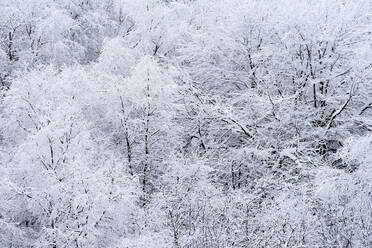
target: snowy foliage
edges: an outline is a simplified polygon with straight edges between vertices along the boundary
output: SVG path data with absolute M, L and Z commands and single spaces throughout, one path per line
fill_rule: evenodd
M 1 0 L 0 8 L 0 247 L 113 247 L 173 247 L 178 248 L 219 247 L 372 247 L 372 56 L 372 2 L 368 0 L 82 0 Z

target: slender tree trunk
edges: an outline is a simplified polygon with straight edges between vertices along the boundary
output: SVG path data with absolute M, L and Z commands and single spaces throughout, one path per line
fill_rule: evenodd
M 142 189 L 144 194 L 146 194 L 147 178 L 148 169 L 149 165 L 149 140 L 150 132 L 149 134 L 150 118 L 151 113 L 150 104 L 150 88 L 149 83 L 146 87 L 146 93 L 147 101 L 145 109 L 145 126 L 144 145 L 145 159 L 144 163 L 143 172 L 143 180 L 142 184 L 143 188 Z
M 313 87 L 313 93 L 314 107 L 317 108 L 317 101 L 316 90 L 316 86 L 314 82 Z
M 130 175 L 134 176 L 133 175 L 132 160 L 132 149 L 130 139 L 128 124 L 127 119 L 125 116 L 124 102 L 123 101 L 122 97 L 120 96 L 122 112 L 123 116 L 123 118 L 121 121 L 122 126 L 124 129 L 124 135 L 127 151 L 127 158 L 129 170 Z

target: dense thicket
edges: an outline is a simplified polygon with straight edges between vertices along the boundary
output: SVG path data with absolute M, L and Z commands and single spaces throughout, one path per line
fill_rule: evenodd
M 368 0 L 194 0 L 173 1 L 149 0 L 28 0 L 0 0 L 0 124 L 0 247 L 186 247 L 372 247 L 372 2 Z

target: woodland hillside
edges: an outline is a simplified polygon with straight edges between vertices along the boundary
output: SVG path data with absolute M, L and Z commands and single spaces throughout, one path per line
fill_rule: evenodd
M 0 0 L 0 247 L 27 248 L 223 248 L 263 247 L 358 248 L 372 247 L 372 1 L 366 0 L 29 0 Z

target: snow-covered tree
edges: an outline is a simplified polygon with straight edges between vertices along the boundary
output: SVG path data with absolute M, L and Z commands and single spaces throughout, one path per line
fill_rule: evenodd
M 372 247 L 371 205 L 372 68 L 371 2 L 367 0 L 233 0 L 229 1 L 217 0 L 29 0 L 1 0 L 0 5 L 0 237 L 0 247 L 188 247 Z

